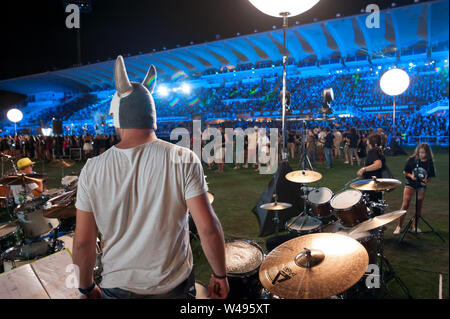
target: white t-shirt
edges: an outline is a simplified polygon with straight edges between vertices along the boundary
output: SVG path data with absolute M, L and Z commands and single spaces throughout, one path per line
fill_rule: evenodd
M 119 288 L 139 293 L 158 294 L 167 293 L 185 280 L 192 270 L 193 261 L 189 238 L 188 218 L 186 200 L 204 193 L 208 190 L 200 160 L 192 151 L 158 139 L 129 149 L 120 149 L 114 146 L 102 154 L 87 161 L 80 174 L 78 184 L 76 208 L 93 213 L 98 228 L 105 242 L 102 258 L 103 269 L 101 287 L 106 288 Z M 190 162 L 181 161 L 174 162 L 174 154 L 180 154 Z
M 10 188 L 14 198 L 14 200 L 17 205 L 20 204 L 19 199 L 19 197 L 20 193 L 24 191 L 24 189 L 22 185 L 11 185 Z M 36 183 L 30 183 L 32 184 L 27 184 L 25 185 L 25 189 L 26 193 L 25 200 L 30 200 L 34 198 L 34 196 L 32 192 L 35 189 L 39 187 Z

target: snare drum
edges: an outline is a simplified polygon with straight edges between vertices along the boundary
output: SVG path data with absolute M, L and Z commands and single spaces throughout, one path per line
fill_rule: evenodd
M 64 191 L 64 189 L 54 188 L 53 189 L 49 189 L 43 192 L 42 195 L 44 196 L 51 197 L 49 198 L 57 196 L 63 193 Z
M 19 226 L 15 223 L 6 223 L 1 225 L 0 226 L 0 254 L 2 253 L 9 248 L 21 245 L 22 244 L 23 236 L 22 231 Z
M 259 280 L 259 270 L 264 258 L 264 253 L 260 246 L 253 242 L 248 240 L 236 240 L 225 243 L 226 266 L 227 276 L 229 284 L 230 290 L 228 295 L 228 299 L 255 299 L 260 298 L 262 286 Z
M 21 220 L 20 223 L 24 233 L 24 237 L 27 239 L 34 239 L 48 234 L 61 224 L 57 218 L 47 218 L 43 216 L 43 209 L 37 209 L 37 210 L 23 214 L 25 220 Z
M 331 206 L 338 216 L 340 218 L 341 224 L 347 227 L 352 227 L 359 223 L 369 219 L 369 214 L 366 206 L 364 202 L 362 193 L 358 190 L 351 189 L 339 193 L 334 196 L 331 201 Z
M 285 226 L 288 232 L 299 236 L 314 233 L 320 232 L 322 227 L 322 223 L 319 219 L 307 216 L 299 217 L 297 216 L 292 218 L 286 222 Z
M 311 191 L 308 195 L 308 201 L 314 215 L 319 218 L 325 218 L 331 215 L 332 210 L 331 207 L 330 202 L 333 196 L 333 192 L 329 189 L 325 187 L 322 187 Z

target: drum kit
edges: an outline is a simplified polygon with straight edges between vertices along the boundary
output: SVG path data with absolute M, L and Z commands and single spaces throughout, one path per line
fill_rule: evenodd
M 375 202 L 368 201 L 369 196 L 363 192 L 386 192 L 402 184 L 396 179 L 376 178 L 356 181 L 350 184 L 350 188 L 334 194 L 331 190 L 325 187 L 309 187 L 311 183 L 319 181 L 322 177 L 320 173 L 308 170 L 288 172 L 285 179 L 301 185 L 301 195 L 304 200 L 304 209 L 299 215 L 288 220 L 284 226 L 292 238 L 276 247 L 266 255 L 256 243 L 249 241 L 233 241 L 226 244 L 227 276 L 230 282 L 230 298 L 268 298 L 282 299 L 331 298 L 344 299 L 373 297 L 374 291 L 366 286 L 366 272 L 369 265 L 377 265 L 380 270 L 380 285 L 387 289 L 386 279 L 390 274 L 410 298 L 407 288 L 395 274 L 383 253 L 383 233 L 385 225 L 403 216 L 407 212 L 403 210 L 384 213 L 388 206 L 383 198 Z M 285 209 L 292 207 L 290 203 L 278 202 L 275 195 L 275 202 L 262 204 L 261 208 L 282 214 Z M 376 217 L 370 208 L 377 207 L 382 210 L 382 214 Z M 280 220 L 274 218 L 275 223 Z
M 34 198 L 26 191 L 30 183 L 43 183 L 47 179 L 46 175 L 36 174 L 22 174 L 16 170 L 13 162 L 14 172 L 0 178 L 0 186 L 4 191 L 4 208 L 9 212 L 9 220 L 0 225 L 0 272 L 8 271 L 18 266 L 49 255 L 64 249 L 64 241 L 58 239 L 59 235 L 64 235 L 66 231 L 74 231 L 76 211 L 75 206 L 78 176 L 74 175 L 69 175 L 63 178 L 62 187 L 53 189 L 48 189 L 41 193 L 33 192 Z M 24 191 L 19 191 L 18 204 L 11 198 L 12 186 L 19 186 Z M 53 163 L 61 167 L 68 167 L 68 161 L 60 160 L 59 164 Z

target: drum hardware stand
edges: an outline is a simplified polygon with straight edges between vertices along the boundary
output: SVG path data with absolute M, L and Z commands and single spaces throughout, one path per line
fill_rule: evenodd
M 305 165 L 306 163 L 308 164 L 310 169 L 314 171 L 314 167 L 313 167 L 309 158 L 306 152 L 306 141 L 308 137 L 308 134 L 306 128 L 306 121 L 304 120 L 302 120 L 302 127 L 303 133 L 302 131 L 301 150 L 300 163 L 303 171 L 307 165 Z
M 278 215 L 278 211 L 276 210 L 275 209 L 274 214 L 273 220 L 275 223 L 275 236 L 278 236 L 279 232 L 279 228 L 280 220 Z M 277 194 L 273 194 L 274 202 L 276 206 L 277 204 L 278 196 Z
M 376 229 L 377 250 L 377 256 L 379 269 L 380 279 L 380 284 L 388 294 L 392 296 L 392 292 L 388 287 L 388 283 L 393 280 L 395 280 L 408 298 L 409 299 L 413 299 L 407 287 L 404 283 L 396 274 L 391 264 L 384 255 L 384 232 L 384 226 Z M 374 203 L 381 211 L 383 215 L 388 206 L 384 198 L 384 191 L 382 191 L 382 198 L 383 199 L 379 200 L 380 204 Z
M 415 195 L 415 214 L 409 221 L 405 229 L 402 234 L 400 239 L 398 243 L 400 244 L 403 240 L 407 232 L 408 233 L 409 232 L 417 235 L 418 234 L 417 229 L 420 218 L 431 230 L 432 231 L 422 232 L 423 233 L 435 233 L 445 244 L 445 241 L 443 237 L 437 232 L 434 229 L 423 217 L 418 215 L 418 193 L 417 184 L 421 182 L 420 181 L 416 179 L 415 184 L 416 182 Z M 414 219 L 416 222 L 416 226 L 414 231 L 409 231 L 409 229 L 413 227 L 413 223 Z

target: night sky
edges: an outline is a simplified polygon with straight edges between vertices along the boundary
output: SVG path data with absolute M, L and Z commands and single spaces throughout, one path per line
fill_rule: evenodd
M 129 54 L 148 53 L 155 49 L 159 51 L 164 47 L 171 49 L 178 45 L 186 47 L 192 40 L 195 44 L 214 41 L 219 34 L 221 39 L 234 37 L 238 31 L 241 35 L 253 33 L 256 28 L 259 32 L 271 30 L 273 25 L 281 27 L 281 19 L 273 18 L 261 13 L 246 0 L 125 0 L 92 0 L 92 12 L 81 14 L 81 33 L 82 63 L 103 61 L 121 54 L 125 55 Z M 77 63 L 76 29 L 66 29 L 65 22 L 67 14 L 64 9 L 63 0 L 34 0 L 25 1 L 2 1 L 0 12 L 1 47 L 0 80 L 26 75 L 71 67 Z M 414 3 L 414 0 L 375 1 L 371 0 L 321 0 L 316 6 L 306 13 L 290 19 L 290 26 L 298 20 L 301 24 L 312 23 L 314 18 L 321 20 L 336 18 L 338 12 L 342 17 L 357 14 L 370 3 L 377 3 L 382 10 L 391 6 L 392 1 L 398 6 Z

